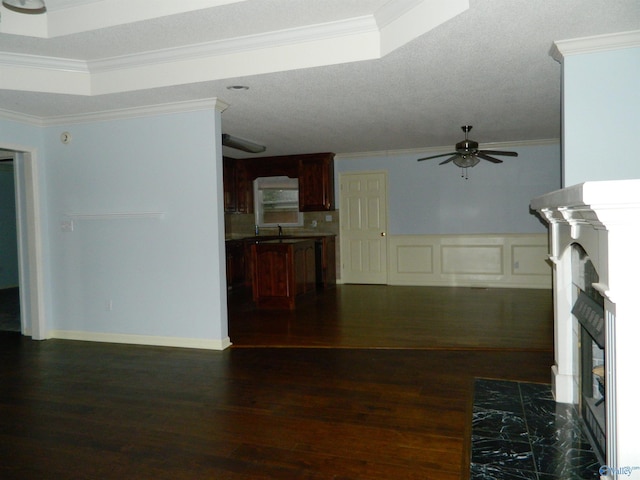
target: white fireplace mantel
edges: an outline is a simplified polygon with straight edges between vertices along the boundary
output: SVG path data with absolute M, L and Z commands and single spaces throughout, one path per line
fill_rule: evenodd
M 575 290 L 572 285 L 571 246 L 577 243 L 586 251 L 599 276 L 599 283 L 592 285 L 603 295 L 605 302 L 605 322 L 606 438 L 606 460 L 608 467 L 620 468 L 631 467 L 630 474 L 619 477 L 640 479 L 640 374 L 640 291 L 638 278 L 640 271 L 640 179 L 629 180 L 588 182 L 566 188 L 533 199 L 530 206 L 550 224 L 550 258 L 554 271 L 554 341 L 555 363 L 552 367 L 552 383 L 556 402 L 577 403 L 579 386 L 578 343 L 576 332 L 576 321 L 571 312 L 575 300 Z M 619 478 L 614 469 L 606 478 Z

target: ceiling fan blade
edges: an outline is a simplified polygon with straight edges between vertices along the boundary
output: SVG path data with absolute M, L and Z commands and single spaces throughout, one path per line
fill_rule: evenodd
M 479 157 L 493 163 L 503 163 L 503 161 L 496 158 L 492 157 L 488 155 L 484 152 L 479 151 L 475 154 Z
M 460 155 L 455 154 L 449 158 L 439 163 L 439 165 L 443 165 L 453 161 L 453 160 L 459 156 Z
M 483 153 L 491 155 L 499 155 L 516 157 L 518 156 L 518 152 L 504 151 L 484 150 L 482 150 Z
M 417 161 L 420 161 L 432 159 L 442 157 L 449 155 L 456 155 L 456 152 L 451 152 L 449 153 L 448 153 L 432 156 L 417 159 Z

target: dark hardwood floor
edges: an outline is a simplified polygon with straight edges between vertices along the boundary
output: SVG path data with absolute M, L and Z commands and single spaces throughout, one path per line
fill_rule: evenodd
M 551 350 L 553 343 L 553 307 L 551 290 L 535 289 L 502 289 L 352 285 L 339 285 L 335 288 L 302 297 L 295 311 L 278 311 L 258 310 L 251 301 L 250 292 L 243 290 L 232 293 L 229 298 L 229 333 L 234 346 L 296 346 L 305 347 L 477 349 Z
M 317 297 L 297 312 L 261 314 L 233 298 L 230 308 L 233 348 L 221 352 L 52 340 L 34 342 L 12 331 L 0 333 L 0 479 L 460 479 L 468 476 L 472 390 L 475 376 L 534 382 L 548 382 L 552 356 L 549 320 L 550 296 L 530 291 L 471 292 L 425 289 L 423 294 L 441 305 L 431 305 L 426 316 L 424 300 L 416 298 L 424 289 L 355 286 L 335 289 L 335 302 L 322 307 Z M 329 326 L 311 313 L 324 309 Z M 441 340 L 437 340 L 437 325 L 444 330 Z M 265 335 L 250 332 L 251 323 Z M 540 309 L 540 317 L 526 313 Z

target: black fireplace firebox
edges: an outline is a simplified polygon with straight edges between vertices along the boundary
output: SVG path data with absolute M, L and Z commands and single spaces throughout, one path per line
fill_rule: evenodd
M 578 320 L 581 327 L 579 331 L 580 355 L 580 411 L 585 428 L 593 448 L 600 461 L 605 465 L 606 438 L 605 357 L 605 334 L 604 301 L 602 295 L 591 286 L 598 281 L 598 275 L 591 261 L 585 256 L 583 251 L 579 251 L 574 264 L 574 283 L 577 288 L 576 300 L 572 309 L 572 313 Z

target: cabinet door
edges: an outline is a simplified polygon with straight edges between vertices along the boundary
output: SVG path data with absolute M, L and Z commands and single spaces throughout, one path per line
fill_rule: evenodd
M 243 285 L 245 282 L 245 273 L 246 269 L 245 262 L 244 242 L 240 241 L 226 241 L 226 257 L 227 283 L 228 287 L 234 287 Z
M 242 159 L 238 159 L 236 162 L 236 179 L 237 211 L 239 213 L 253 213 L 253 184 L 247 168 L 246 161 Z
M 224 211 L 227 213 L 235 213 L 237 210 L 237 198 L 236 159 L 225 157 L 223 159 L 223 180 L 224 202 Z
M 315 290 L 316 286 L 315 251 L 315 241 L 309 241 L 295 246 L 294 255 L 294 274 L 295 290 L 294 294 L 297 295 Z
M 322 244 L 323 245 L 322 252 L 322 269 L 323 275 L 322 282 L 325 289 L 336 285 L 336 242 L 335 237 L 331 236 L 323 237 Z
M 253 287 L 253 292 L 254 300 L 258 301 L 273 298 L 293 298 L 295 294 L 291 279 L 291 270 L 293 267 L 292 253 L 289 248 L 265 247 L 260 248 L 256 245 L 252 246 L 254 272 Z
M 334 209 L 334 181 L 333 154 L 320 154 L 316 155 L 302 156 L 299 160 L 299 199 L 300 211 L 325 211 Z

